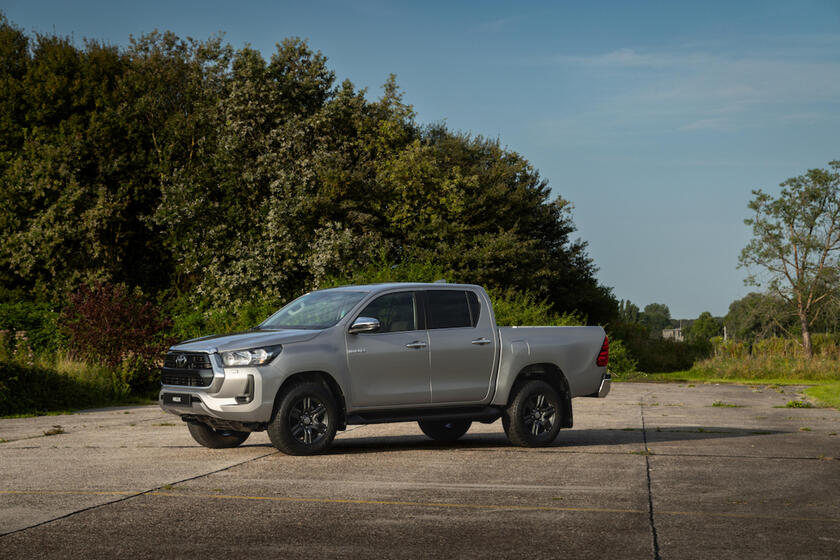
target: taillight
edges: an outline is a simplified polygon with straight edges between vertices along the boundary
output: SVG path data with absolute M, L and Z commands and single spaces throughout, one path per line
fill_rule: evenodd
M 609 340 L 607 336 L 605 336 L 601 349 L 596 360 L 596 365 L 600 367 L 604 367 L 608 365 L 609 357 Z

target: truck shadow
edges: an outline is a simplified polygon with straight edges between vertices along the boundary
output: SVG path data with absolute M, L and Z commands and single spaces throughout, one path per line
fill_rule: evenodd
M 551 445 L 541 448 L 522 448 L 511 445 L 503 432 L 468 434 L 455 442 L 445 443 L 432 440 L 423 435 L 346 437 L 335 440 L 334 445 L 328 454 L 380 453 L 427 449 L 500 449 L 512 451 L 558 450 L 588 447 L 601 447 L 603 452 L 616 453 L 633 452 L 643 445 L 646 436 L 648 444 L 668 442 L 691 441 L 772 435 L 791 432 L 764 430 L 747 430 L 740 428 L 713 426 L 674 426 L 646 430 L 645 434 L 639 429 L 599 429 L 563 430 Z M 609 450 L 610 447 L 624 445 L 631 447 L 627 451 Z

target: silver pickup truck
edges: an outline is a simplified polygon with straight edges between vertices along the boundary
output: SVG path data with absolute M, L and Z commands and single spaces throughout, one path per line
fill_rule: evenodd
M 160 405 L 164 410 L 183 418 L 196 442 L 210 448 L 237 447 L 253 432 L 267 430 L 273 446 L 290 455 L 311 455 L 329 450 L 337 431 L 351 424 L 416 421 L 424 433 L 435 440 L 452 441 L 465 434 L 474 420 L 490 424 L 500 418 L 510 442 L 523 446 L 544 446 L 553 441 L 561 428 L 572 428 L 572 397 L 605 397 L 609 391 L 608 340 L 602 327 L 497 327 L 489 296 L 479 285 L 396 283 L 343 287 L 311 292 L 289 303 L 250 332 L 199 338 L 174 345 L 166 355 L 161 375 Z

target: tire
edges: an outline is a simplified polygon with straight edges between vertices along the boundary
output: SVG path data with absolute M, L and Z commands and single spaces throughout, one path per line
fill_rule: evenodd
M 548 445 L 555 440 L 559 432 L 563 408 L 563 404 L 556 390 L 547 383 L 539 380 L 533 380 L 525 383 L 519 388 L 505 412 L 502 419 L 504 428 L 507 436 L 514 445 L 526 447 L 539 447 Z
M 457 440 L 465 434 L 471 426 L 472 422 L 468 420 L 419 420 L 418 425 L 425 435 L 434 440 L 438 441 L 449 442 Z
M 276 413 L 266 429 L 272 444 L 284 454 L 301 456 L 318 454 L 327 451 L 331 446 L 337 430 L 338 416 L 336 401 L 331 392 L 322 385 L 315 382 L 304 382 L 292 386 L 279 398 Z
M 228 430 L 217 430 L 205 424 L 197 422 L 188 422 L 188 429 L 195 441 L 205 447 L 217 449 L 222 448 L 234 448 L 240 445 L 250 436 L 250 432 L 244 432 Z

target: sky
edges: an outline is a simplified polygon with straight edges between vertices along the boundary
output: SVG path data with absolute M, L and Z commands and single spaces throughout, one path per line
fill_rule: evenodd
M 527 158 L 549 183 L 552 193 L 574 203 L 574 221 L 598 269 L 598 280 L 642 308 L 653 301 L 667 304 L 674 318 L 696 318 L 702 311 L 724 316 L 730 303 L 752 289 L 742 284 L 747 271 L 737 268 L 738 255 L 750 238 L 748 204 L 753 188 L 778 193 L 779 183 L 840 157 L 840 1 L 704 1 L 528 2 L 456 1 L 388 2 L 371 0 L 302 2 L 298 1 L 78 1 L 0 0 L 0 8 L 11 22 L 29 32 L 54 33 L 126 46 L 130 37 L 160 29 L 203 40 L 219 32 L 237 49 L 249 43 L 269 57 L 283 37 L 300 36 L 326 56 L 339 81 L 347 78 L 376 98 L 392 72 L 421 123 L 444 122 L 452 129 L 492 138 Z

